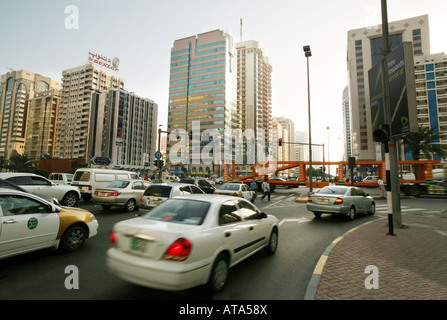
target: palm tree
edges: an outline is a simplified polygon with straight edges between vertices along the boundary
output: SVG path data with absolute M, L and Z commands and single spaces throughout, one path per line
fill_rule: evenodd
M 19 154 L 16 150 L 12 151 L 9 159 L 10 161 L 10 168 L 15 171 L 20 171 L 24 169 L 28 169 L 33 167 L 33 161 L 29 158 L 28 154 Z
M 405 152 L 411 152 L 414 160 L 420 160 L 421 153 L 428 159 L 432 159 L 433 155 L 437 155 L 444 159 L 447 158 L 447 145 L 440 144 L 439 141 L 442 136 L 439 132 L 435 132 L 437 129 L 437 127 L 432 128 L 424 127 L 420 126 L 418 132 L 412 132 L 408 134 L 403 138 L 403 142 L 405 146 Z M 416 176 L 419 173 L 418 166 L 416 166 L 415 171 Z

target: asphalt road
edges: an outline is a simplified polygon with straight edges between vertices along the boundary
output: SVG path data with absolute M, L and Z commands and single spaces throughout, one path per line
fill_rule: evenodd
M 378 200 L 378 213 L 374 216 L 359 216 L 351 222 L 337 216 L 325 215 L 318 219 L 306 210 L 305 204 L 295 202 L 297 189 L 274 191 L 271 201 L 257 199 L 255 204 L 265 212 L 277 216 L 280 221 L 279 247 L 275 255 L 269 257 L 261 251 L 230 270 L 230 278 L 226 288 L 222 293 L 209 297 L 201 287 L 178 293 L 173 293 L 145 288 L 128 283 L 107 272 L 105 268 L 105 254 L 109 246 L 109 236 L 113 225 L 118 221 L 133 217 L 136 213 L 127 213 L 117 207 L 105 212 L 100 206 L 81 201 L 77 205 L 94 213 L 99 221 L 100 227 L 98 235 L 86 241 L 84 247 L 73 253 L 62 253 L 58 251 L 44 250 L 7 259 L 0 261 L 0 300 L 14 299 L 41 300 L 75 300 L 79 299 L 86 300 L 133 300 L 137 299 L 160 300 L 206 299 L 225 300 L 302 300 L 316 263 L 328 245 L 336 238 L 352 228 L 366 222 L 387 215 L 381 208 L 386 207 L 386 200 Z M 439 211 L 441 207 L 446 207 L 447 200 L 421 199 L 403 199 L 402 207 L 418 208 L 427 213 Z M 68 267 L 73 265 L 79 273 L 79 288 L 67 289 L 74 274 Z M 141 214 L 147 210 L 139 209 Z

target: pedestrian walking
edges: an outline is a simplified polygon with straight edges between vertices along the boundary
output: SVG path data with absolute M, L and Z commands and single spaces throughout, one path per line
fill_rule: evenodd
M 271 194 L 270 193 L 270 185 L 267 178 L 266 177 L 263 183 L 262 182 L 262 187 L 263 195 L 261 199 L 262 201 L 267 195 L 268 197 L 268 201 L 270 201 Z
M 384 183 L 381 177 L 378 177 L 378 184 L 381 196 L 381 198 L 385 198 L 386 194 Z
M 255 181 L 255 180 L 254 178 L 250 184 L 250 189 L 256 193 L 257 189 L 257 185 Z

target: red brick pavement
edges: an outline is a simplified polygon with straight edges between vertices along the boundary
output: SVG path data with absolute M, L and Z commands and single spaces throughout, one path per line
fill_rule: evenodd
M 447 217 L 427 217 L 412 215 L 404 215 L 403 223 L 409 227 L 404 229 L 394 228 L 396 236 L 387 235 L 388 231 L 387 218 L 367 224 L 345 235 L 341 241 L 337 243 L 330 253 L 323 270 L 315 297 L 316 300 L 343 300 L 347 299 L 362 300 L 425 300 L 429 299 L 440 300 L 447 299 Z M 376 266 L 378 270 L 378 289 L 366 289 L 365 281 L 371 273 L 365 273 L 365 268 L 370 265 Z

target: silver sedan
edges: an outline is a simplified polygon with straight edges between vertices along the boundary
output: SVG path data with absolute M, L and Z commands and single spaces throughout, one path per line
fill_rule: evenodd
M 322 213 L 337 214 L 345 215 L 350 220 L 354 219 L 354 218 L 357 213 L 366 213 L 372 215 L 375 213 L 375 203 L 373 198 L 357 187 L 347 186 L 328 186 L 323 188 L 316 193 L 308 196 L 307 206 L 307 210 L 312 211 L 316 217 L 320 217 Z
M 124 207 L 126 211 L 131 212 L 137 209 L 139 200 L 144 193 L 146 189 L 150 184 L 148 181 L 142 180 L 117 180 L 102 188 L 97 188 L 94 192 L 92 198 L 93 203 L 101 204 L 104 210 L 110 209 L 113 206 Z

